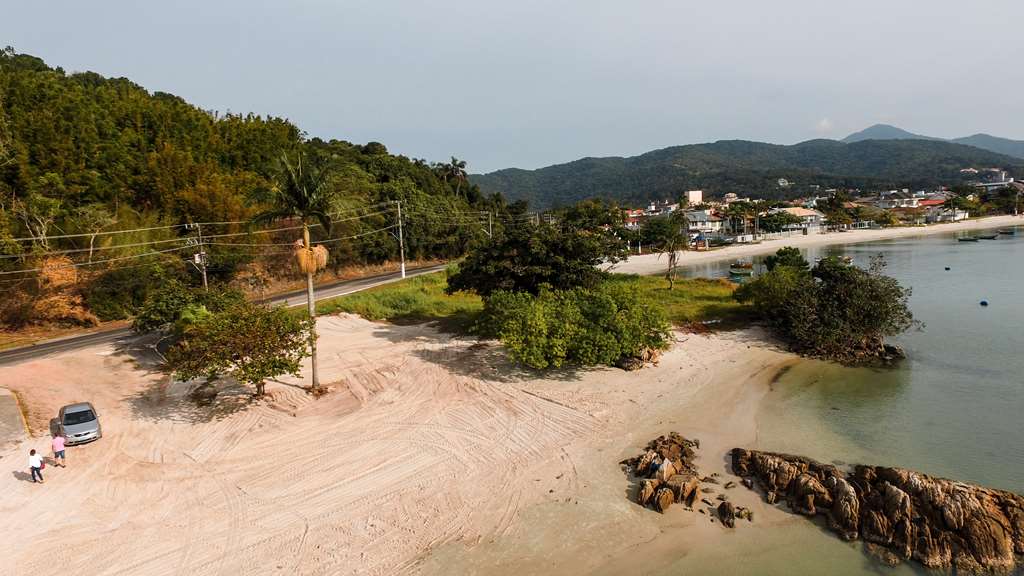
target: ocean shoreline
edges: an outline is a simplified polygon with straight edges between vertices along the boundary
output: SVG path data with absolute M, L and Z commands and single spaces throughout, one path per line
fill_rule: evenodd
M 981 230 L 1024 225 L 1024 216 L 1003 215 L 975 219 L 954 223 L 936 224 L 920 227 L 899 227 L 876 230 L 856 230 L 804 236 L 800 235 L 779 239 L 769 240 L 756 244 L 738 244 L 710 251 L 681 251 L 678 257 L 678 266 L 684 269 L 689 266 L 727 260 L 741 259 L 773 253 L 784 246 L 803 248 L 855 244 L 884 240 L 958 232 Z M 663 273 L 667 265 L 666 260 L 657 253 L 632 255 L 626 260 L 607 267 L 610 272 L 644 275 Z

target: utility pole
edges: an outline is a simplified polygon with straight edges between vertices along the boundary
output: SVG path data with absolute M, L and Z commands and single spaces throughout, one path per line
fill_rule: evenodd
M 401 278 L 406 278 L 406 268 L 404 250 L 404 240 L 402 222 L 401 205 L 401 201 L 396 201 L 397 207 L 398 231 L 398 237 L 400 249 Z
M 195 224 L 187 224 L 186 229 L 197 229 L 197 238 L 191 238 L 186 241 L 187 245 L 193 245 L 199 249 L 193 256 L 193 266 L 201 273 L 204 290 L 208 291 L 207 266 L 206 253 L 203 248 L 204 246 L 201 230 L 201 225 L 197 223 Z
M 488 237 L 493 238 L 492 216 L 492 212 L 488 210 Z

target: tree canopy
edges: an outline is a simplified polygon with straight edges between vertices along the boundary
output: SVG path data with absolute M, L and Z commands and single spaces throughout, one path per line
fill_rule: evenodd
M 498 290 L 538 294 L 542 286 L 559 289 L 596 286 L 605 276 L 599 265 L 618 261 L 626 256 L 625 242 L 610 231 L 599 228 L 582 228 L 543 223 L 536 225 L 529 223 L 520 223 L 506 228 L 492 238 L 478 245 L 460 265 L 458 271 L 449 278 L 448 292 L 473 291 L 485 297 Z
M 884 339 L 901 333 L 916 324 L 908 305 L 910 289 L 902 287 L 897 280 L 883 274 L 884 260 L 876 259 L 867 270 L 833 257 L 822 259 L 808 271 L 805 261 L 790 249 L 784 248 L 777 253 L 769 271 L 736 290 L 735 296 L 740 302 L 751 302 L 757 314 L 769 322 L 778 334 L 800 352 L 850 363 L 873 361 L 889 355 Z
M 247 302 L 240 302 L 220 312 L 209 316 L 194 325 L 185 336 L 172 347 L 168 354 L 168 362 L 181 378 L 188 380 L 205 377 L 229 376 L 254 387 L 257 395 L 264 394 L 265 380 L 287 374 L 298 376 L 301 360 L 310 354 L 307 344 L 310 320 L 291 314 L 281 306 L 272 308 Z

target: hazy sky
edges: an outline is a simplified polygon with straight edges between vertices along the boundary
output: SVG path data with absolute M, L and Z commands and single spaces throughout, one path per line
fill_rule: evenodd
M 108 76 L 126 76 L 148 88 L 174 93 L 203 108 L 284 116 L 312 135 L 358 142 L 382 141 L 391 151 L 435 161 L 454 155 L 467 160 L 473 173 L 508 167 L 532 168 L 588 156 L 631 155 L 670 145 L 734 138 L 789 143 L 820 137 L 840 138 L 877 121 L 944 138 L 985 132 L 1024 140 L 1024 3 L 1020 0 L 753 1 L 545 0 L 423 2 L 383 0 L 177 0 L 162 2 L 115 0 L 7 0 L 0 11 L 0 41 L 71 71 L 92 70 Z

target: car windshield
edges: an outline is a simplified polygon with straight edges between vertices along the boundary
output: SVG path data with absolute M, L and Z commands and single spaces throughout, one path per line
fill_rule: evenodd
M 86 423 L 96 419 L 94 413 L 90 410 L 86 410 L 78 412 L 65 413 L 64 418 L 64 425 L 74 425 Z

